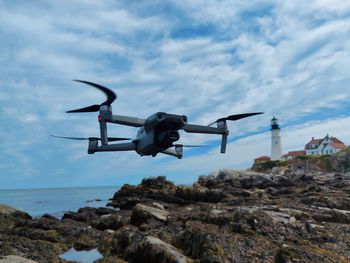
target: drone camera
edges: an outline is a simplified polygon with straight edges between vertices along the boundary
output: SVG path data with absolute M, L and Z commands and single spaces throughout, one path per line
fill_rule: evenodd
M 173 142 L 179 140 L 180 136 L 178 131 L 165 131 L 160 133 L 159 133 L 158 137 L 158 141 L 161 142 L 170 142 L 168 141 Z
M 178 132 L 176 131 L 169 131 L 168 134 L 168 136 L 171 141 L 175 141 L 179 140 L 179 136 L 180 137 Z

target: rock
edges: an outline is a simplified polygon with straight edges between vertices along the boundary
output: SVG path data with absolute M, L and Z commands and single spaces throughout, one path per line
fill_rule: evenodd
M 108 256 L 101 259 L 97 259 L 99 260 L 94 261 L 94 263 L 127 263 L 129 262 L 125 261 L 119 257 L 117 256 Z
M 170 188 L 174 187 L 174 183 L 165 179 L 167 178 L 164 176 L 159 176 L 157 177 L 152 177 L 144 178 L 142 181 L 141 185 L 145 187 L 159 189 Z
M 85 207 L 81 208 L 76 212 L 67 212 L 63 215 L 62 219 L 69 219 L 80 222 L 85 222 L 89 224 L 93 224 L 97 221 L 99 221 L 101 216 L 115 213 L 115 210 L 109 208 L 99 207 L 101 208 L 99 208 Z
M 164 206 L 156 202 L 153 202 L 152 205 L 157 208 L 164 210 Z
M 11 255 L 7 255 L 9 256 L 6 256 L 1 259 L 0 258 L 0 263 L 36 263 L 36 261 L 35 261 L 21 257 L 22 256 Z
M 219 241 L 219 237 L 212 233 L 218 231 L 217 227 L 210 226 L 210 224 L 196 225 L 189 224 L 185 231 L 180 234 L 177 241 L 178 246 L 183 249 L 186 254 L 194 259 L 200 259 L 200 262 L 221 262 L 220 257 L 225 253 L 223 248 Z
M 254 188 L 260 188 L 262 189 L 270 186 L 274 186 L 277 184 L 272 179 L 272 177 L 265 174 L 249 171 L 240 171 L 224 169 L 216 173 L 210 175 L 206 177 L 202 176 L 198 179 L 198 183 L 206 187 L 210 188 L 214 188 L 218 186 L 223 183 L 229 184 L 234 187 L 239 187 L 247 189 Z
M 100 221 L 99 219 L 96 223 L 93 223 L 93 227 L 100 230 L 105 230 L 107 229 L 116 230 L 123 226 L 124 224 L 121 218 L 121 216 L 117 215 L 112 215 L 108 214 L 110 215 L 104 215 L 100 217 Z
M 85 203 L 97 202 L 101 202 L 103 200 L 101 199 L 93 199 L 91 200 L 86 200 Z
M 130 257 L 130 261 L 135 263 L 139 262 L 150 263 L 156 262 L 169 263 L 183 263 L 192 262 L 192 260 L 188 259 L 186 256 L 179 252 L 176 248 L 169 244 L 163 241 L 158 238 L 151 236 L 146 236 L 144 240 L 140 244 L 135 247 L 131 256 Z
M 105 254 L 111 256 L 115 256 L 119 255 L 121 257 L 126 259 L 132 252 L 130 252 L 134 246 L 138 245 L 142 241 L 144 237 L 137 227 L 132 226 L 128 225 L 129 226 L 124 226 L 117 231 L 113 236 L 112 239 L 107 242 L 103 243 L 101 247 L 100 245 L 100 250 Z
M 31 219 L 32 217 L 28 214 L 15 208 L 8 206 L 9 205 L 0 204 L 0 215 L 10 215 L 14 216 L 18 218 L 25 219 Z
M 141 204 L 137 204 L 133 209 L 133 211 L 131 217 L 131 223 L 135 225 L 141 225 L 141 224 L 146 222 L 150 218 L 154 218 L 163 222 L 167 221 L 169 214 L 167 211 L 152 207 Z
M 175 196 L 176 196 L 185 200 L 189 202 L 191 201 L 194 202 L 212 202 L 216 203 L 219 202 L 225 198 L 226 196 L 221 190 L 217 189 L 208 189 L 203 187 L 197 188 L 199 187 L 193 188 L 195 187 L 188 187 L 182 186 L 184 187 L 179 187 L 176 191 Z
M 0 214 L 11 214 L 17 211 L 20 211 L 7 205 L 1 204 L 0 205 Z
M 316 212 L 313 216 L 314 219 L 318 222 L 331 222 L 345 224 L 350 224 L 350 211 L 346 211 L 335 209 L 321 209 L 320 208 L 321 212 Z
M 54 220 L 58 220 L 59 219 L 49 214 L 45 213 L 46 214 L 42 215 L 42 218 L 50 219 Z
M 61 221 L 49 215 L 33 219 L 24 213 L 6 209 L 10 213 L 0 213 L 0 255 L 16 255 L 42 262 L 60 262 L 58 255 L 72 247 L 79 249 L 97 248 L 105 257 L 97 262 L 180 262 L 184 261 L 208 262 L 348 262 L 350 237 L 346 229 L 350 222 L 350 173 L 327 173 L 317 172 L 307 173 L 299 178 L 293 178 L 294 167 L 290 167 L 282 172 L 275 172 L 274 176 L 247 171 L 223 170 L 201 178 L 192 186 L 176 186 L 164 177 L 147 178 L 137 186 L 125 185 L 114 195 L 113 206 L 123 206 L 122 210 L 83 207 L 76 212 L 67 212 Z M 305 176 L 311 176 L 313 180 L 305 180 Z
M 105 232 L 109 234 L 115 234 L 116 231 L 111 229 L 106 229 Z
M 108 205 L 122 210 L 126 210 L 131 209 L 138 203 L 148 201 L 152 202 L 157 201 L 165 202 L 170 203 L 183 204 L 187 201 L 177 197 L 176 198 L 175 194 L 177 187 L 171 182 L 167 180 L 164 176 L 159 176 L 161 177 L 153 178 L 154 177 L 144 179 L 141 184 L 137 186 L 133 186 L 126 184 L 117 192 L 115 194 Z

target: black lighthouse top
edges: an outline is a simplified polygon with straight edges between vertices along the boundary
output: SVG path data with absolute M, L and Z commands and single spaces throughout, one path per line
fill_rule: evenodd
M 274 116 L 271 120 L 271 130 L 278 130 L 280 129 L 278 119 Z

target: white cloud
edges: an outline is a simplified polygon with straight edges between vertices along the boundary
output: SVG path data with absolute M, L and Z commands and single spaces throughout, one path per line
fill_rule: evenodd
M 3 51 L 0 55 L 0 102 L 0 111 L 9 116 L 1 116 L 9 125 L 3 128 L 3 134 L 12 134 L 13 138 L 28 142 L 15 152 L 6 144 L 12 162 L 26 160 L 28 171 L 52 168 L 69 162 L 70 168 L 93 173 L 91 177 L 99 178 L 98 160 L 114 159 L 104 167 L 105 174 L 111 174 L 117 166 L 121 174 L 137 174 L 141 168 L 147 174 L 180 171 L 195 174 L 229 166 L 245 167 L 258 155 L 268 153 L 269 145 L 268 133 L 251 136 L 229 144 L 227 155 L 218 154 L 218 148 L 207 154 L 186 158 L 182 160 L 140 158 L 134 153 L 120 153 L 85 156 L 86 144 L 52 141 L 48 134 L 87 136 L 98 136 L 96 114 L 67 115 L 63 111 L 102 102 L 105 97 L 94 89 L 69 81 L 76 78 L 97 82 L 112 88 L 118 93 L 118 100 L 112 105 L 116 114 L 146 117 L 157 111 L 163 111 L 188 115 L 190 122 L 206 124 L 220 117 L 230 114 L 254 111 L 264 111 L 265 115 L 253 117 L 230 124 L 231 134 L 235 136 L 247 136 L 267 129 L 272 115 L 277 115 L 283 123 L 299 124 L 283 130 L 285 150 L 297 148 L 302 144 L 296 138 L 324 136 L 327 132 L 349 141 L 343 127 L 330 120 L 318 123 L 320 119 L 327 118 L 322 114 L 336 118 L 344 112 L 350 99 L 348 69 L 350 65 L 349 15 L 350 5 L 345 1 L 316 0 L 312 1 L 229 1 L 211 2 L 199 0 L 189 2 L 173 1 L 174 9 L 168 14 L 162 7 L 162 1 L 135 3 L 107 1 L 46 2 L 42 5 L 28 3 L 21 5 L 2 4 L 0 14 L 2 26 L 0 32 L 4 36 L 0 46 Z M 181 141 L 188 144 L 198 144 L 218 141 L 218 136 L 185 134 Z M 133 136 L 138 130 L 114 125 L 110 130 L 110 135 L 123 136 Z M 44 147 L 48 152 L 37 157 L 33 153 Z M 304 119 L 308 120 L 306 126 L 299 125 Z M 49 164 L 45 165 L 39 158 L 45 158 Z M 186 30 L 198 30 L 187 35 Z M 342 118 L 341 123 L 347 123 L 348 119 Z

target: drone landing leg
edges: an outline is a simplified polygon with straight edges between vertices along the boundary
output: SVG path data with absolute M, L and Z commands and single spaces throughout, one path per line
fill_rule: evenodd
M 161 152 L 161 153 L 172 156 L 179 158 L 177 159 L 182 159 L 182 155 L 183 157 L 182 153 L 179 152 L 171 149 L 167 149 Z

